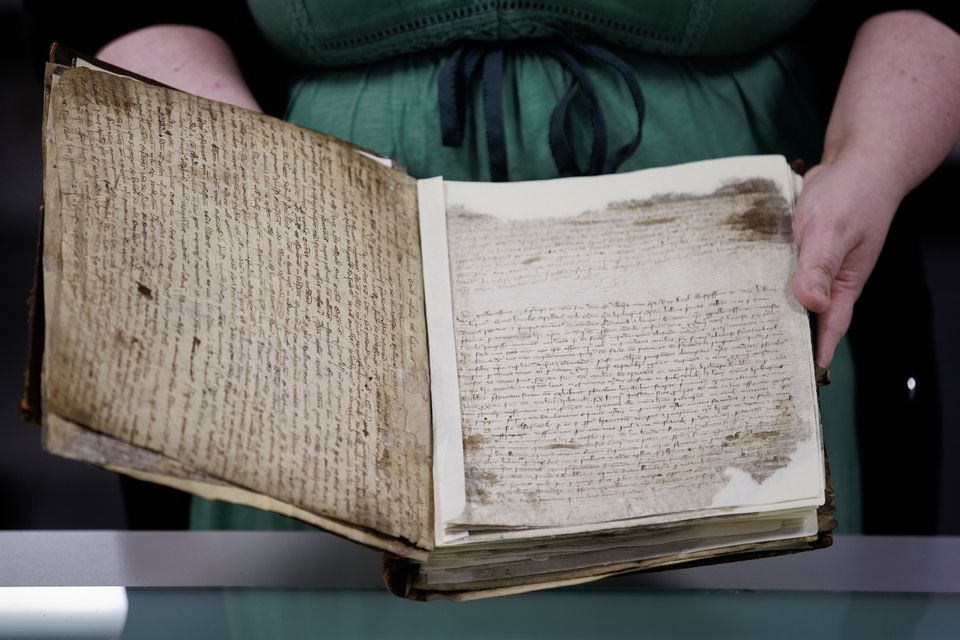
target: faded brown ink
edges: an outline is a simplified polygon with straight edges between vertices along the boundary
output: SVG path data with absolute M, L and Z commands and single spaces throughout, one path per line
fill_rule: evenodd
M 65 72 L 55 89 L 57 170 L 62 192 L 62 270 L 48 351 L 48 409 L 123 441 L 174 458 L 193 469 L 318 514 L 337 518 L 426 545 L 432 540 L 429 401 L 415 181 L 361 157 L 330 139 L 251 112 L 79 68 Z
M 640 201 L 625 201 L 567 218 L 502 221 L 494 216 L 453 207 L 448 212 L 457 346 L 469 508 L 464 523 L 514 525 L 568 524 L 572 518 L 623 517 L 706 508 L 727 482 L 726 469 L 739 468 L 761 484 L 790 462 L 798 443 L 814 434 L 796 411 L 803 384 L 785 364 L 795 357 L 796 339 L 781 328 L 784 317 L 795 313 L 782 286 L 787 280 L 777 269 L 791 269 L 790 209 L 773 181 L 757 180 L 728 184 L 708 196 L 668 194 Z M 763 255 L 781 266 L 744 280 L 727 280 L 728 265 L 753 261 Z M 678 295 L 645 294 L 644 279 L 661 278 L 665 287 L 685 269 L 692 288 Z M 497 468 L 499 483 L 487 483 L 483 471 Z

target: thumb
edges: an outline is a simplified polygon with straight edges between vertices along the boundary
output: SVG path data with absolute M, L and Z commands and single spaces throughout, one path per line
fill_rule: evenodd
M 802 305 L 809 310 L 818 314 L 826 312 L 830 305 L 832 288 L 847 252 L 841 234 L 836 230 L 814 218 L 804 228 L 803 235 L 799 240 L 799 254 L 793 286 L 794 293 Z

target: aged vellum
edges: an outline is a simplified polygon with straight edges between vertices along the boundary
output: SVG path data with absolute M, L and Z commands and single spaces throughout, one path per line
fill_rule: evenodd
M 467 507 L 453 522 L 466 526 L 559 527 L 613 521 L 658 519 L 811 506 L 822 502 L 822 466 L 808 322 L 788 287 L 794 263 L 792 229 L 793 178 L 783 159 L 751 158 L 739 168 L 706 163 L 603 180 L 603 188 L 591 188 L 589 178 L 553 182 L 547 190 L 534 183 L 505 185 L 446 183 L 446 204 Z
M 47 182 L 58 182 L 59 201 L 48 202 L 44 260 L 48 327 L 43 380 L 44 412 L 173 459 L 188 468 L 300 509 L 392 535 L 428 549 L 432 542 L 429 395 L 415 181 L 321 135 L 244 110 L 85 69 L 55 71 L 48 115 L 59 124 L 47 138 Z

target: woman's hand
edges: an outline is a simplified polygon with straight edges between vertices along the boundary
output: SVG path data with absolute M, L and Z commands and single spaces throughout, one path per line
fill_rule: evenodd
M 869 160 L 864 163 L 838 162 L 820 164 L 807 172 L 796 210 L 794 229 L 799 249 L 798 267 L 794 282 L 794 292 L 800 302 L 809 310 L 818 314 L 816 356 L 816 362 L 825 368 L 832 359 L 836 346 L 849 327 L 854 305 L 875 265 L 893 217 L 902 198 L 901 194 L 869 171 Z
M 829 364 L 839 341 L 850 325 L 853 307 L 877 259 L 894 214 L 902 198 L 937 167 L 960 139 L 960 35 L 925 14 L 914 12 L 895 12 L 872 17 L 858 32 L 830 118 L 822 162 L 807 174 L 797 207 L 794 229 L 800 254 L 793 289 L 800 303 L 818 315 L 816 360 L 822 367 Z
M 126 34 L 109 43 L 98 52 L 97 58 L 175 88 L 200 96 L 257 111 L 262 111 L 243 78 L 234 56 L 226 42 L 215 33 L 196 27 L 181 25 L 156 25 Z

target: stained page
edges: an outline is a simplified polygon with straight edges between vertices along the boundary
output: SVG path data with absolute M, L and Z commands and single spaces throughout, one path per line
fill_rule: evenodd
M 427 560 L 428 552 L 371 529 L 317 514 L 198 472 L 160 454 L 121 441 L 67 421 L 54 414 L 46 414 L 43 426 L 43 449 L 58 456 L 93 464 L 141 480 L 160 484 L 191 493 L 207 499 L 225 501 L 270 511 L 306 522 L 351 540 L 407 558 Z
M 707 162 L 619 176 L 501 185 L 446 183 L 446 204 L 467 507 L 456 523 L 516 527 L 557 527 L 683 513 L 692 516 L 736 511 L 792 508 L 821 503 L 823 476 L 808 319 L 789 288 L 795 262 L 792 232 L 793 177 L 782 157 Z
M 47 320 L 43 386 L 45 412 L 170 458 L 185 467 L 305 511 L 365 527 L 427 547 L 432 545 L 429 396 L 415 182 L 331 139 L 249 111 L 86 69 L 60 70 L 49 97 L 44 265 Z

